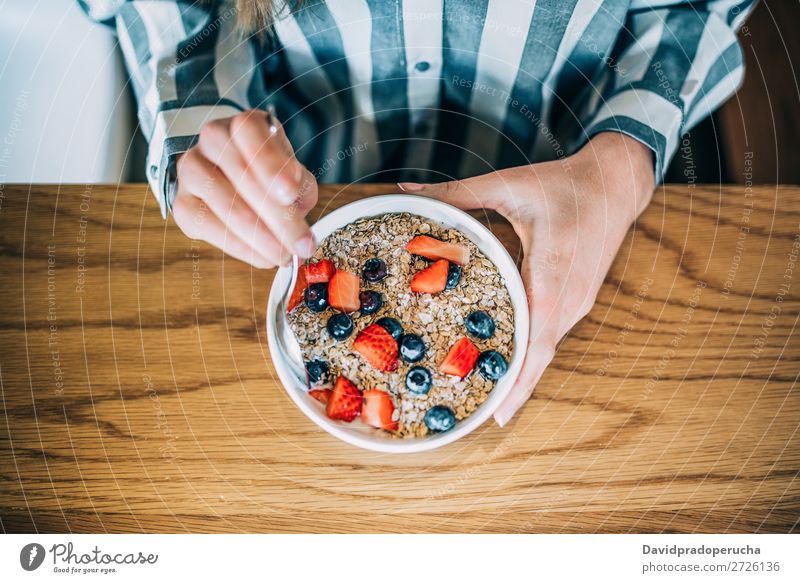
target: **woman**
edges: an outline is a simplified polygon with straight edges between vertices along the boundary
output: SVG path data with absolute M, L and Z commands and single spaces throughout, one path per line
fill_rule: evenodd
M 459 207 L 494 209 L 511 221 L 526 252 L 521 269 L 532 305 L 531 340 L 516 388 L 494 417 L 503 426 L 529 397 L 561 339 L 589 310 L 627 230 L 648 203 L 682 135 L 735 91 L 743 76 L 742 55 L 735 33 L 754 4 L 752 0 L 675 1 L 669 0 L 322 0 L 286 3 L 273 0 L 188 1 L 80 0 L 90 16 L 116 28 L 138 99 L 140 123 L 149 140 L 148 177 L 165 215 L 169 211 L 187 236 L 206 240 L 258 269 L 285 264 L 293 254 L 310 257 L 315 245 L 304 216 L 317 203 L 317 182 L 398 181 L 403 191 L 439 198 Z M 273 106 L 282 124 L 264 111 Z

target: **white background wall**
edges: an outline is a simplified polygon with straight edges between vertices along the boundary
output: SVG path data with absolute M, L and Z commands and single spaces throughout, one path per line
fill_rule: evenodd
M 126 85 L 127 77 L 113 35 L 103 27 L 90 21 L 73 0 L 0 0 L 0 182 L 118 182 L 126 180 L 126 163 L 133 129 L 132 98 Z

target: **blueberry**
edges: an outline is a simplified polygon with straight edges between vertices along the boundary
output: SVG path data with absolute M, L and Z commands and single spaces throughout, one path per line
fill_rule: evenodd
M 371 258 L 364 263 L 363 270 L 363 278 L 367 281 L 373 283 L 379 282 L 387 276 L 388 272 L 386 264 L 384 261 L 378 258 Z
M 470 313 L 466 320 L 466 331 L 478 339 L 487 339 L 494 335 L 495 329 L 495 323 L 486 311 L 476 311 L 471 313 Z
M 395 341 L 399 341 L 403 333 L 403 328 L 399 321 L 393 318 L 387 317 L 382 317 L 375 323 L 387 330 L 395 340 Z
M 451 289 L 455 288 L 458 284 L 460 280 L 462 270 L 460 266 L 456 264 L 451 262 L 449 265 L 447 278 L 446 283 L 446 289 Z
M 308 286 L 305 291 L 305 302 L 309 309 L 314 312 L 322 312 L 326 310 L 328 306 L 328 283 L 316 283 Z
M 359 294 L 360 308 L 360 313 L 367 315 L 377 312 L 383 306 L 383 299 L 381 294 L 376 291 L 364 291 Z
M 327 323 L 327 329 L 330 334 L 335 340 L 340 341 L 345 339 L 351 335 L 353 331 L 353 323 L 351 318 L 348 314 L 342 313 L 337 313 L 330 317 Z
M 432 385 L 432 377 L 430 372 L 425 367 L 417 366 L 410 369 L 406 376 L 405 383 L 407 389 L 413 393 L 423 395 L 428 393 Z
M 418 335 L 412 334 L 406 334 L 401 337 L 399 352 L 404 361 L 411 363 L 417 362 L 423 359 L 425 355 L 426 349 L 424 342 Z
M 436 405 L 427 411 L 424 417 L 425 426 L 426 425 L 430 432 L 444 432 L 452 429 L 456 422 L 455 415 L 452 410 L 447 407 L 440 405 Z
M 478 368 L 482 376 L 488 380 L 496 381 L 507 372 L 508 366 L 504 357 L 499 352 L 492 350 L 481 353 L 477 361 Z
M 313 360 L 305 363 L 305 366 L 310 382 L 315 383 L 326 380 L 329 373 L 329 368 L 326 362 L 319 360 Z

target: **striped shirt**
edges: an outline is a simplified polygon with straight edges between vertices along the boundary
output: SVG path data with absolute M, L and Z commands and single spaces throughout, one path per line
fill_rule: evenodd
M 243 36 L 237 27 L 234 0 L 78 0 L 91 17 L 115 28 L 137 98 L 140 125 L 149 142 L 147 175 L 165 217 L 174 197 L 175 158 L 194 144 L 201 127 L 210 120 L 231 116 L 245 109 L 274 105 L 300 161 L 322 182 L 385 181 L 442 181 L 569 155 L 600 131 L 621 131 L 647 145 L 654 153 L 656 178 L 659 182 L 684 133 L 735 92 L 743 77 L 743 55 L 735 34 L 756 0 L 307 0 L 295 12 L 283 11 L 274 24 L 274 34 Z

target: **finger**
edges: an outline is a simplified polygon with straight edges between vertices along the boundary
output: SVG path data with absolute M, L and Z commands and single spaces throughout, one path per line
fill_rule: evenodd
M 494 413 L 495 422 L 502 428 L 529 399 L 545 370 L 552 360 L 554 355 L 554 349 L 544 349 L 536 343 L 532 342 L 528 344 L 526 356 L 518 378 L 510 393 Z
M 529 399 L 545 370 L 554 357 L 558 336 L 558 318 L 556 314 L 557 300 L 547 288 L 555 282 L 546 280 L 542 281 L 534 281 L 530 263 L 526 262 L 523 267 L 523 281 L 525 282 L 528 302 L 530 309 L 529 337 L 525 356 L 521 370 L 509 394 L 494 413 L 494 419 L 499 426 L 503 427 Z
M 173 216 L 176 222 L 183 232 L 192 239 L 203 240 L 219 248 L 226 254 L 260 269 L 268 269 L 276 266 L 256 251 L 253 247 L 240 239 L 228 229 L 217 216 L 213 214 L 203 201 L 196 197 L 184 194 L 183 196 L 177 196 L 173 208 Z
M 261 192 L 261 187 L 254 175 L 248 171 L 248 167 L 242 155 L 231 138 L 230 128 L 232 118 L 225 118 L 212 121 L 208 123 L 201 129 L 197 147 L 205 158 L 217 167 L 226 177 L 238 192 L 242 193 L 246 191 Z M 254 208 L 255 212 L 260 215 L 259 208 Z
M 311 209 L 315 207 L 318 201 L 318 185 L 315 177 L 311 172 L 304 168 L 304 172 L 298 197 L 295 203 L 304 218 Z
M 202 129 L 199 144 L 202 153 L 219 168 L 265 224 L 282 247 L 282 253 L 295 254 L 303 258 L 310 257 L 314 252 L 315 244 L 309 228 L 304 219 L 304 213 L 298 213 L 296 207 L 292 208 L 300 185 L 299 181 L 294 187 L 295 195 L 291 204 L 286 204 L 270 189 L 270 185 L 263 185 L 254 172 L 258 164 L 249 164 L 245 156 L 238 148 L 231 134 L 241 122 L 234 123 L 237 118 L 209 123 Z M 269 139 L 269 128 L 265 125 L 260 128 L 265 132 L 261 141 Z M 277 154 L 285 159 L 285 153 Z M 247 119 L 256 120 L 255 116 Z
M 234 167 L 240 164 L 243 171 L 244 166 L 237 148 L 230 138 L 230 128 L 231 118 L 223 118 L 210 121 L 201 128 L 197 145 L 201 152 L 207 159 L 220 168 L 227 167 Z
M 278 204 L 289 206 L 296 200 L 303 173 L 303 167 L 295 157 L 293 150 L 279 122 L 273 117 L 276 132 L 272 130 L 267 120 L 265 112 L 257 110 L 250 110 L 232 118 L 230 129 L 232 139 L 243 156 L 250 170 L 256 177 L 263 188 L 271 193 Z
M 211 211 L 215 215 L 241 240 L 247 243 L 272 264 L 281 265 L 290 259 L 291 255 L 284 252 L 280 244 L 264 223 L 242 197 L 238 196 L 233 186 L 217 167 L 204 157 L 196 147 L 183 154 L 178 162 L 179 192 L 183 190 L 190 194 L 203 200 Z
M 421 184 L 414 182 L 398 182 L 397 186 L 404 192 L 431 197 L 454 206 L 463 210 L 482 209 L 501 210 L 512 196 L 510 185 L 507 189 L 503 188 L 505 181 L 502 173 L 492 173 L 461 180 L 452 180 L 448 182 L 440 182 L 436 184 Z
M 469 210 L 479 208 L 494 208 L 489 200 L 481 200 L 478 190 L 474 189 L 474 179 L 467 179 L 431 184 L 425 184 L 405 182 L 398 183 L 398 187 L 404 192 L 430 197 L 452 205 L 463 210 Z
M 247 166 L 247 172 L 256 177 L 261 186 L 260 191 L 255 191 L 249 182 L 245 186 L 242 193 L 268 226 L 283 248 L 303 258 L 313 255 L 315 244 L 311 231 L 304 219 L 305 215 L 298 200 L 307 196 L 315 198 L 316 180 L 294 157 L 292 149 L 281 128 L 277 133 L 272 133 L 265 117 L 252 111 L 234 118 L 231 123 L 231 134 Z

